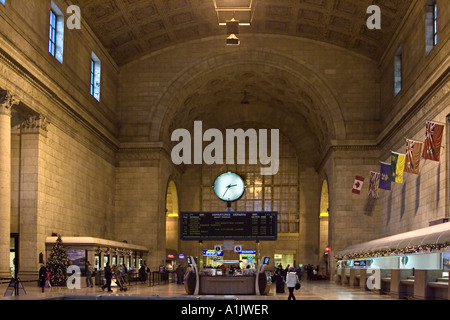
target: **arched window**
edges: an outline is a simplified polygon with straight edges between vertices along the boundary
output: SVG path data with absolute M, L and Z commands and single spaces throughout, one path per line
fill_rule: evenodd
M 178 215 L 179 217 L 178 198 L 177 188 L 174 181 L 170 181 L 168 185 L 166 197 L 166 249 L 178 251 L 179 246 L 178 223 L 179 225 Z
M 328 183 L 326 179 L 322 183 L 320 203 L 320 213 L 319 217 L 320 221 L 319 226 L 320 224 L 319 237 L 319 246 L 320 250 L 324 250 L 329 244 L 328 236 L 329 236 L 328 232 L 329 216 L 329 194 Z

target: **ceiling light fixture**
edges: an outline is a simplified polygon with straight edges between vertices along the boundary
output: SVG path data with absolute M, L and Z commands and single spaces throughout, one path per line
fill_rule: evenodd
M 245 92 L 242 94 L 244 94 L 243 98 L 241 102 L 241 104 L 250 104 L 248 93 L 247 91 L 243 91 Z
M 237 36 L 239 33 L 239 21 L 238 21 L 233 18 L 232 19 L 226 22 L 227 30 L 227 34 L 228 36 L 226 41 L 227 45 L 239 45 L 240 43 L 239 39 Z
M 256 0 L 213 0 L 219 26 L 223 26 L 227 25 L 227 21 L 230 21 L 233 17 L 237 21 L 240 26 L 250 26 L 252 22 L 256 6 Z

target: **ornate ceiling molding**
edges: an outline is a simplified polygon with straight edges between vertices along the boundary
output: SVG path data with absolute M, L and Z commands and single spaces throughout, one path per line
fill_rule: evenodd
M 241 33 L 254 34 L 276 34 L 307 38 L 334 44 L 367 56 L 375 61 L 379 61 L 411 5 L 412 0 L 385 0 L 381 1 L 367 0 L 300 0 L 296 1 L 258 0 L 250 27 L 242 27 Z M 94 0 L 90 1 L 74 0 L 75 4 L 79 5 L 85 20 L 119 65 L 123 65 L 147 54 L 188 41 L 220 35 L 225 37 L 226 27 L 219 25 L 214 0 Z M 382 15 L 382 30 L 369 30 L 366 24 L 368 17 L 367 8 L 374 4 L 380 7 Z

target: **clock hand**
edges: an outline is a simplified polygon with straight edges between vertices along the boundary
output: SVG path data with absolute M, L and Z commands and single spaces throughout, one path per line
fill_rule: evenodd
M 227 186 L 227 188 L 225 192 L 222 197 L 224 197 L 228 190 L 229 190 L 230 186 Z

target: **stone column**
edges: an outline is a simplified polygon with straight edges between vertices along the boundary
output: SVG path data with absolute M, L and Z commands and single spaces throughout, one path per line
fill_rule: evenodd
M 0 90 L 0 277 L 11 277 L 10 268 L 10 234 L 11 212 L 11 115 L 12 107 L 19 103 L 8 91 Z

